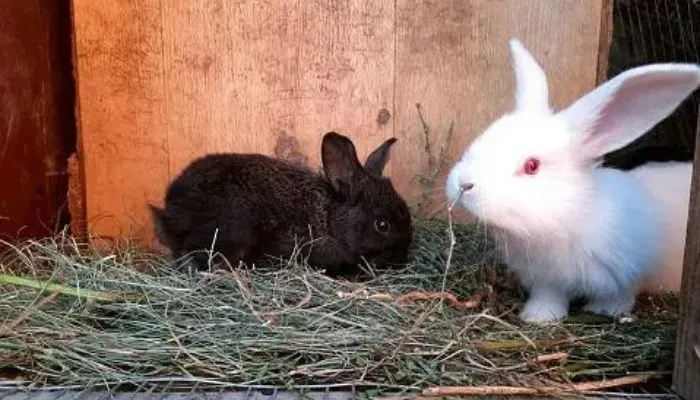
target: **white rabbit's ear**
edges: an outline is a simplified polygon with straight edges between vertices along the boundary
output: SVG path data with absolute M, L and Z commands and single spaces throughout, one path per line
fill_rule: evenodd
M 515 106 L 517 110 L 526 111 L 524 110 L 550 111 L 548 95 L 548 85 L 546 74 L 534 58 L 517 38 L 509 41 L 516 81 L 515 102 Z
M 658 123 L 670 115 L 700 84 L 700 66 L 693 64 L 667 63 L 669 64 L 655 64 L 634 68 L 620 74 L 587 94 L 559 113 L 566 121 L 575 134 L 581 135 L 582 154 L 589 159 L 599 158 L 610 152 L 626 146 L 647 132 Z

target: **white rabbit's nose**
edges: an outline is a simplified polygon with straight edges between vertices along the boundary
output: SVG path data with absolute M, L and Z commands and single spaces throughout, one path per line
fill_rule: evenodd
M 468 183 L 462 183 L 460 186 L 461 190 L 465 192 L 469 191 L 470 190 L 474 187 L 474 184 L 470 182 Z

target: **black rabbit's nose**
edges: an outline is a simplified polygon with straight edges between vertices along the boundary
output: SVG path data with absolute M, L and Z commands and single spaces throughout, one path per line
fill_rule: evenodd
M 461 190 L 465 192 L 470 191 L 474 186 L 474 184 L 472 183 L 464 183 L 460 185 Z

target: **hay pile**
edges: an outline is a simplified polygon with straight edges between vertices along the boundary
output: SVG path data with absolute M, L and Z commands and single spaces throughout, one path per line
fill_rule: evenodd
M 513 281 L 492 265 L 490 247 L 483 233 L 469 225 L 454 226 L 457 245 L 451 253 L 445 221 L 427 221 L 418 226 L 411 267 L 391 274 L 381 274 L 362 282 L 332 280 L 297 263 L 278 271 L 193 272 L 186 266 L 176 266 L 164 258 L 127 249 L 114 254 L 100 253 L 65 236 L 14 246 L 0 257 L 4 282 L 0 287 L 0 380 L 13 380 L 29 385 L 81 385 L 156 382 L 175 377 L 186 385 L 196 381 L 212 385 L 253 386 L 260 385 L 293 386 L 354 383 L 358 385 L 418 389 L 433 385 L 536 385 L 654 373 L 667 374 L 672 370 L 676 304 L 652 303 L 643 305 L 642 316 L 628 323 L 576 313 L 564 324 L 549 329 L 522 326 L 515 316 L 522 297 Z M 405 298 L 397 303 L 396 298 L 413 291 L 436 292 L 444 289 L 463 301 L 472 300 L 474 304 Z M 552 354 L 550 361 L 535 361 L 535 357 Z M 38 281 L 49 279 L 54 286 L 45 286 Z M 449 269 L 443 269 L 451 254 Z

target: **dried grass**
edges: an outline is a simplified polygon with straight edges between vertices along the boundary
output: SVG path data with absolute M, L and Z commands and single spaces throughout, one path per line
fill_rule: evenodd
M 624 323 L 575 311 L 566 322 L 556 327 L 542 328 L 522 325 L 515 315 L 523 297 L 512 280 L 493 264 L 491 248 L 483 232 L 471 225 L 454 225 L 455 248 L 449 253 L 451 237 L 446 220 L 430 220 L 419 224 L 412 252 L 412 263 L 406 269 L 384 274 L 369 270 L 372 278 L 364 281 L 334 280 L 297 262 L 279 270 L 243 270 L 198 272 L 158 255 L 140 252 L 129 246 L 113 252 L 101 252 L 64 235 L 16 244 L 0 256 L 0 316 L 0 370 L 4 379 L 29 385 L 84 385 L 155 382 L 176 379 L 186 385 L 196 382 L 222 386 L 274 385 L 288 387 L 349 384 L 419 390 L 433 386 L 496 385 L 539 386 L 636 375 L 667 375 L 672 370 L 675 321 L 675 299 L 643 300 L 634 321 Z M 444 290 L 448 295 L 433 295 Z

